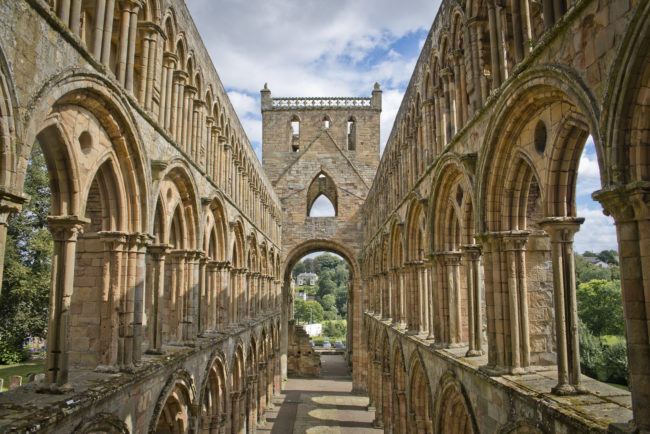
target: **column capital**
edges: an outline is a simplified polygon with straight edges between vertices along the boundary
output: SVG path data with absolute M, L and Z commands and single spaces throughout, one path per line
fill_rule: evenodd
M 650 217 L 650 186 L 650 182 L 645 181 L 622 185 L 608 186 L 592 194 L 592 198 L 600 202 L 604 209 L 604 214 L 611 216 L 618 222 L 646 219 Z
M 170 250 L 170 245 L 168 244 L 151 244 L 147 246 L 147 252 L 152 255 L 154 256 L 158 256 L 158 257 L 166 255 Z
M 84 217 L 67 215 L 69 216 L 47 216 L 47 222 L 53 237 L 54 241 L 76 241 L 78 235 L 82 233 L 84 226 L 91 223 L 90 219 Z
M 481 245 L 475 244 L 467 244 L 459 246 L 463 255 L 473 260 L 475 260 L 479 259 L 482 253 L 482 249 Z
M 173 77 L 174 81 L 177 81 L 184 85 L 189 76 L 185 71 L 176 69 L 174 72 L 174 76 Z
M 547 217 L 537 221 L 537 224 L 549 234 L 552 242 L 573 242 L 574 234 L 579 230 L 580 226 L 585 220 L 585 218 L 579 217 Z
M 29 201 L 30 196 L 12 189 L 4 186 L 0 186 L 0 212 L 5 213 L 9 213 L 20 212 L 22 208 L 22 205 Z

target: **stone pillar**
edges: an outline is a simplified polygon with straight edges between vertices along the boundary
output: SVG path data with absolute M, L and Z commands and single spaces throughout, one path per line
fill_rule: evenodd
M 444 262 L 448 293 L 448 321 L 449 338 L 448 342 L 450 347 L 454 347 L 461 346 L 462 338 L 461 298 L 460 277 L 460 268 L 462 255 L 458 252 L 445 252 L 440 255 Z
M 505 373 L 515 374 L 525 372 L 530 364 L 530 349 L 528 323 L 527 290 L 525 258 L 525 245 L 530 234 L 526 231 L 509 231 L 505 232 L 492 232 L 483 234 L 477 238 L 481 243 L 485 252 L 485 272 L 486 300 L 488 323 L 488 366 L 483 368 L 492 375 L 499 375 Z
M 131 7 L 128 34 L 128 46 L 126 66 L 125 87 L 127 91 L 132 92 L 134 88 L 134 69 L 136 45 L 136 41 L 138 18 L 139 4 L 136 3 Z
M 462 83 L 464 71 L 465 68 L 463 54 L 461 50 L 456 50 L 452 51 L 455 98 L 456 115 L 455 118 L 455 133 L 461 129 L 465 122 L 464 113 L 464 102 L 466 99 L 466 91 Z
M 495 7 L 494 0 L 488 0 L 488 19 L 490 43 L 491 64 L 492 88 L 495 89 L 499 87 L 501 83 L 501 74 L 499 58 L 499 46 L 498 42 L 499 38 L 497 22 L 497 17 Z
M 522 61 L 524 57 L 524 52 L 523 29 L 522 23 L 521 4 L 519 1 L 511 1 L 511 8 L 513 39 L 515 62 L 518 63 Z M 527 1 L 523 3 L 527 3 Z
M 437 269 L 436 264 L 435 254 L 429 253 L 426 260 L 426 266 L 427 274 L 426 272 L 428 291 L 428 302 L 426 307 L 428 312 L 428 331 L 427 340 L 436 341 L 438 338 L 435 333 L 435 320 L 438 314 L 436 310 L 437 306 L 437 301 L 435 289 L 435 284 L 438 280 L 436 274 Z
M 102 42 L 103 38 L 104 27 L 104 23 L 106 12 L 106 0 L 97 0 L 95 6 L 95 14 L 93 24 L 93 43 L 92 47 L 88 47 L 89 50 L 91 50 L 95 58 L 101 59 Z
M 501 83 L 507 80 L 509 76 L 509 69 L 507 52 L 508 40 L 509 40 L 507 32 L 506 8 L 497 1 L 496 8 L 496 20 L 498 40 L 498 49 L 501 78 Z
M 182 149 L 193 159 L 192 151 L 193 141 L 193 135 L 192 135 L 194 115 L 194 102 L 197 92 L 197 88 L 188 84 L 185 87 L 183 109 L 183 119 L 180 142 Z M 192 81 L 192 77 L 188 77 L 188 83 Z
M 647 181 L 614 188 L 605 188 L 593 194 L 594 198 L 600 202 L 607 214 L 613 216 L 616 224 L 619 250 L 621 281 L 624 313 L 625 319 L 629 368 L 629 382 L 632 395 L 632 403 L 636 427 L 641 431 L 650 431 L 650 365 L 648 359 L 650 352 L 650 282 L 650 210 L 649 201 L 650 185 Z
M 453 74 L 450 68 L 446 67 L 439 72 L 442 78 L 443 86 L 443 93 L 442 97 L 443 105 L 442 112 L 443 110 L 442 120 L 443 132 L 443 147 L 449 142 L 456 132 L 455 117 L 455 98 L 451 95 L 455 94 L 452 89 L 453 85 Z
M 171 132 L 172 128 L 172 115 L 174 103 L 173 101 L 174 79 L 174 71 L 176 67 L 177 56 L 173 53 L 165 52 L 163 55 L 163 65 L 161 83 L 161 90 L 159 116 L 159 124 L 165 129 Z
M 46 376 L 46 382 L 50 384 L 52 390 L 68 391 L 73 389 L 68 383 L 69 361 L 70 318 L 70 306 L 73 289 L 76 244 L 78 235 L 82 232 L 83 225 L 91 223 L 89 219 L 76 216 L 49 216 L 48 223 L 53 239 L 53 248 L 51 286 L 49 313 L 47 347 Z
M 373 371 L 376 382 L 374 390 L 375 390 L 375 418 L 373 422 L 373 426 L 380 429 L 383 428 L 383 413 L 382 392 L 383 388 L 382 381 L 382 370 L 381 361 L 377 359 L 372 360 L 373 367 Z
M 181 135 L 180 132 L 182 127 L 183 109 L 183 99 L 185 83 L 188 74 L 181 70 L 175 70 L 172 75 L 173 83 L 171 104 L 170 123 L 170 131 L 174 140 L 179 144 Z
M 152 262 L 150 290 L 150 294 L 151 307 L 149 308 L 148 329 L 149 346 L 147 352 L 149 354 L 162 354 L 162 332 L 163 316 L 164 292 L 165 258 L 169 251 L 169 245 L 165 244 L 157 244 L 148 246 L 148 254 L 150 255 Z
M 584 218 L 569 217 L 550 217 L 541 220 L 537 223 L 549 234 L 551 240 L 552 254 L 556 335 L 558 376 L 558 384 L 552 389 L 553 393 L 561 395 L 572 394 L 585 391 L 581 386 L 580 371 L 580 362 L 578 328 L 578 321 L 575 274 L 575 260 L 573 246 L 574 236 L 584 221 Z
M 98 16 L 98 22 L 95 44 L 95 55 L 99 58 L 101 53 L 101 62 L 101 63 L 108 67 L 110 62 L 111 42 L 113 27 L 115 4 L 115 0 L 106 0 L 106 5 L 102 29 L 99 28 L 99 13 Z M 101 43 L 101 52 L 100 54 L 99 49 Z
M 423 261 L 417 261 L 416 268 L 419 292 L 418 290 L 418 301 L 417 305 L 418 315 L 418 325 L 417 323 L 418 334 L 425 338 L 428 334 L 429 318 L 429 310 L 428 312 L 429 300 L 428 277 L 427 269 Z
M 128 264 L 123 264 L 123 253 L 127 239 L 126 234 L 119 232 L 100 232 L 99 237 L 104 245 L 103 278 L 103 284 L 101 298 L 102 302 L 100 308 L 100 345 L 99 364 L 96 368 L 96 372 L 118 372 L 120 363 L 120 359 L 123 355 L 124 343 L 121 335 L 124 331 L 124 306 L 126 295 L 122 293 L 126 284 Z
M 468 329 L 468 339 L 469 347 L 466 357 L 479 356 L 483 354 L 481 343 L 482 326 L 481 303 L 480 276 L 480 265 L 481 247 L 478 245 L 462 245 L 461 249 L 466 266 L 467 291 Z
M 391 321 L 391 303 L 392 299 L 391 292 L 391 286 L 390 277 L 388 271 L 382 271 L 379 276 L 381 284 L 382 296 L 383 299 L 382 304 L 382 321 Z
M 58 15 L 61 20 L 67 26 L 69 26 L 70 22 L 70 4 L 71 0 L 61 0 L 59 4 L 59 8 Z

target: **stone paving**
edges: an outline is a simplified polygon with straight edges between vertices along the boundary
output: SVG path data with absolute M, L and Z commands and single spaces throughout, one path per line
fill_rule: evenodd
M 275 399 L 275 407 L 266 413 L 266 425 L 258 428 L 257 432 L 277 434 L 296 433 L 307 433 L 311 434 L 326 433 L 380 433 L 384 431 L 372 427 L 374 412 L 367 411 L 368 397 L 353 395 L 351 376 L 346 363 L 342 355 L 321 355 L 322 366 L 320 378 L 289 378 L 282 394 Z

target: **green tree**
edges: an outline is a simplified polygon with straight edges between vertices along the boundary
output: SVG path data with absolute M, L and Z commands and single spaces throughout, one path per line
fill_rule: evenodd
M 344 319 L 347 314 L 347 288 L 346 284 L 345 284 L 338 287 L 335 292 L 336 306 L 337 310 Z
M 628 384 L 629 377 L 627 351 L 625 341 L 620 341 L 608 346 L 605 346 L 599 359 L 598 364 L 598 380 L 603 381 L 626 385 Z
M 599 279 L 580 284 L 577 290 L 578 314 L 580 318 L 595 336 L 610 335 L 624 335 L 624 325 L 620 281 L 610 281 Z
M 52 238 L 47 226 L 47 217 L 50 212 L 50 194 L 48 174 L 44 156 L 39 145 L 34 144 L 27 168 L 24 189 L 31 199 L 20 212 L 9 217 L 6 246 L 2 290 L 0 298 L 0 363 L 14 363 L 25 359 L 23 347 L 29 337 L 46 338 L 48 299 L 50 286 L 52 255 Z
M 578 322 L 579 338 L 579 345 L 581 369 L 584 374 L 596 379 L 599 360 L 602 350 L 602 346 L 599 339 L 593 335 L 593 334 L 580 318 Z
M 336 299 L 334 295 L 332 294 L 326 294 L 322 299 L 321 304 L 322 306 L 325 311 L 331 311 L 335 313 L 337 313 L 336 306 Z
M 334 270 L 332 279 L 336 284 L 338 286 L 344 284 L 348 281 L 349 277 L 349 269 L 347 263 L 339 263 Z
M 618 252 L 614 250 L 602 250 L 597 256 L 600 260 L 607 263 L 607 264 L 614 265 L 619 265 L 618 258 L 617 260 Z
M 320 264 L 322 269 L 335 269 L 342 261 L 337 257 L 328 253 L 324 253 L 316 257 L 316 262 Z
M 584 255 L 575 254 L 576 276 L 576 283 L 579 284 L 587 282 L 595 279 L 610 280 L 612 279 L 612 270 L 605 268 L 604 269 L 588 262 L 584 257 L 589 257 L 589 252 L 585 252 Z M 590 254 L 594 257 L 596 255 Z
M 322 322 L 324 315 L 324 311 L 321 305 L 314 301 L 304 301 L 297 299 L 294 305 L 294 318 L 299 321 L 305 322 L 309 322 L 311 319 L 314 323 L 318 323 Z
M 324 296 L 329 294 L 333 294 L 336 289 L 336 285 L 334 283 L 329 277 L 328 275 L 323 278 L 319 278 L 318 283 L 319 289 L 317 295 L 317 300 L 322 300 Z
M 294 266 L 294 267 L 292 271 L 292 276 L 295 278 L 300 274 L 304 273 L 306 269 L 305 264 L 301 261 Z

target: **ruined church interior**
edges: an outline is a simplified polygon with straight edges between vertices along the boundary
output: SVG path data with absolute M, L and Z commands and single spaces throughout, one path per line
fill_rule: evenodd
M 42 152 L 52 202 L 44 223 L 52 239 L 44 374 L 0 395 L 0 433 L 257 433 L 360 432 L 462 434 L 650 433 L 650 2 L 645 0 L 442 0 L 422 47 L 384 147 L 381 141 L 382 86 L 376 82 L 363 96 L 319 97 L 273 96 L 273 83 L 260 84 L 263 158 L 259 161 L 184 0 L 0 0 L 0 275 L 14 272 L 6 267 L 13 217 L 29 206 L 28 179 L 34 148 Z M 624 389 L 585 375 L 581 363 L 574 236 L 590 229 L 576 207 L 576 184 L 582 151 L 588 141 L 594 143 L 601 185 L 591 196 L 615 222 L 629 387 Z M 316 353 L 294 315 L 292 269 L 306 255 L 324 251 L 335 253 L 347 263 L 347 342 L 337 359 Z M 313 217 L 309 211 L 320 196 L 328 199 L 334 211 L 330 217 Z

